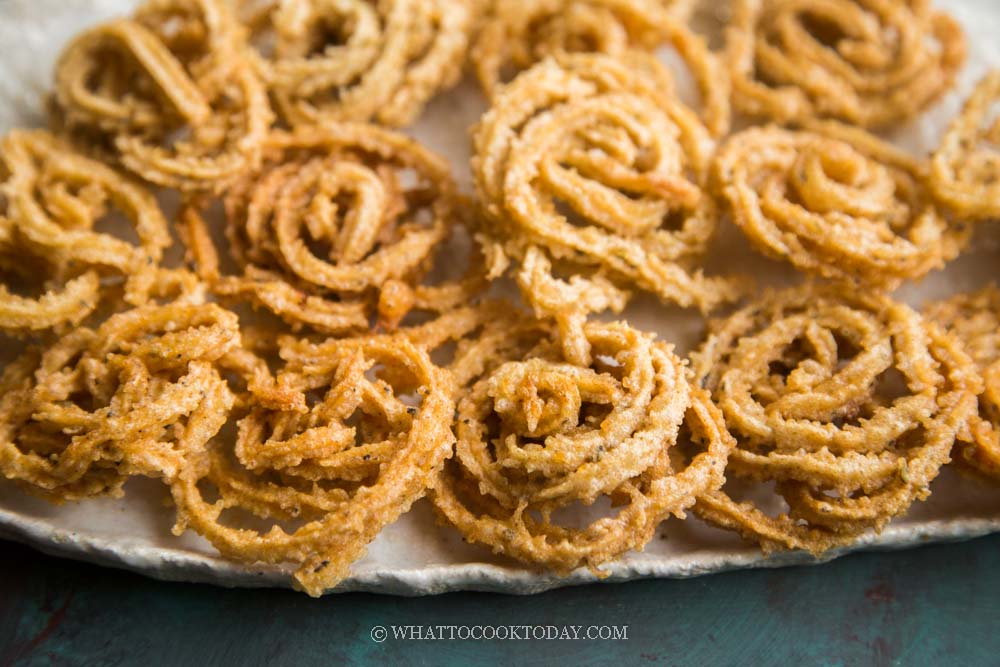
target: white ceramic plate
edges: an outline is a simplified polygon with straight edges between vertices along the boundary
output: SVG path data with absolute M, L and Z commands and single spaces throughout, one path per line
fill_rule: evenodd
M 129 569 L 163 579 L 206 582 L 234 586 L 291 585 L 287 567 L 249 567 L 222 560 L 204 540 L 190 534 L 177 538 L 169 533 L 174 517 L 162 486 L 147 479 L 129 482 L 125 499 L 55 506 L 25 495 L 11 484 L 0 481 L 0 535 L 28 543 L 45 552 Z M 595 579 L 585 570 L 564 579 L 529 570 L 493 556 L 488 550 L 464 543 L 454 532 L 437 526 L 425 500 L 399 521 L 382 532 L 337 591 L 361 590 L 412 595 L 467 589 L 529 593 Z M 61 46 L 79 29 L 117 14 L 126 13 L 133 3 L 126 0 L 0 0 L 0 41 L 6 48 L 0 67 L 0 130 L 42 123 L 40 97 L 48 90 L 52 65 Z M 690 519 L 666 521 L 643 553 L 631 553 L 607 567 L 612 581 L 651 577 L 686 577 L 738 568 L 769 567 L 817 561 L 801 553 L 780 554 L 764 560 L 758 549 L 731 534 Z M 932 487 L 933 497 L 890 525 L 882 534 L 862 540 L 851 549 L 901 549 L 930 541 L 965 539 L 1000 530 L 1000 490 L 947 469 Z M 992 0 L 937 0 L 962 22 L 968 34 L 970 57 L 957 90 L 893 138 L 912 151 L 926 151 L 935 145 L 945 122 L 956 112 L 965 94 L 989 65 L 1000 66 L 1000 4 Z M 473 86 L 465 85 L 435 100 L 411 134 L 451 159 L 459 181 L 468 185 L 468 136 L 458 129 L 473 124 L 485 105 Z M 920 284 L 901 288 L 897 296 L 915 305 L 962 290 L 974 289 L 993 279 L 1000 255 L 995 227 L 982 227 L 971 252 Z M 657 331 L 684 353 L 696 344 L 703 324 L 697 314 L 663 306 L 648 298 L 639 300 L 624 314 L 635 326 Z M 761 276 L 765 283 L 779 284 L 788 279 L 789 269 L 750 253 L 741 237 L 726 223 L 708 261 L 709 270 L 737 269 Z

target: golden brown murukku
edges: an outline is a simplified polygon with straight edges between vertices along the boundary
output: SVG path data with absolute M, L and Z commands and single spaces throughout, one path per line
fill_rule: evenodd
M 864 127 L 884 127 L 911 118 L 929 106 L 953 85 L 955 74 L 965 60 L 965 39 L 959 24 L 946 13 L 932 10 L 928 0 L 902 2 L 875 0 L 734 0 L 731 19 L 726 31 L 726 58 L 732 82 L 733 105 L 739 112 L 768 118 L 782 124 L 817 118 L 834 118 Z
M 0 189 L 3 195 L 3 212 L 0 218 L 0 265 L 11 280 L 0 287 L 0 329 L 13 333 L 46 330 L 65 324 L 77 324 L 108 295 L 99 282 L 101 275 L 126 278 L 125 299 L 133 305 L 142 305 L 147 298 L 139 283 L 154 281 L 163 250 L 171 244 L 168 228 L 155 197 L 139 183 L 101 163 L 74 152 L 70 147 L 42 130 L 14 130 L 0 141 Z M 115 220 L 134 229 L 135 243 L 105 231 L 104 223 Z M 11 292 L 8 287 L 41 285 L 46 291 L 36 298 Z
M 0 373 L 0 474 L 22 488 L 56 503 L 123 493 L 133 475 L 162 480 L 176 505 L 175 534 L 191 529 L 233 561 L 294 566 L 296 585 L 314 597 L 339 584 L 381 531 L 427 494 L 440 520 L 500 554 L 563 574 L 583 566 L 602 577 L 602 565 L 648 543 L 661 522 L 689 511 L 772 549 L 804 549 L 816 554 L 857 541 L 929 496 L 931 483 L 951 457 L 1000 479 L 1000 290 L 994 287 L 929 306 L 926 319 L 883 292 L 943 266 L 963 249 L 974 222 L 997 217 L 1000 123 L 993 118 L 1000 72 L 985 77 L 927 165 L 865 132 L 916 116 L 949 89 L 966 53 L 961 28 L 925 0 L 734 0 L 723 62 L 687 24 L 694 0 L 146 0 L 129 16 L 80 33 L 59 57 L 50 107 L 53 132 L 16 130 L 0 140 L 0 334 L 24 352 Z M 842 282 L 770 292 L 713 325 L 691 368 L 651 334 L 591 315 L 622 311 L 635 290 L 705 313 L 746 295 L 749 281 L 703 275 L 699 267 L 715 231 L 721 201 L 755 247 L 806 272 Z M 491 106 L 473 130 L 475 201 L 460 194 L 446 161 L 404 135 L 379 127 L 411 125 L 435 94 L 457 83 L 467 54 Z M 715 145 L 729 130 L 731 100 L 740 111 L 796 128 L 751 128 Z M 509 269 L 530 312 L 489 294 Z M 118 167 L 165 189 L 164 207 L 181 206 L 171 231 L 152 191 Z M 188 267 L 166 260 L 173 230 L 182 238 Z M 653 54 L 663 46 L 686 72 L 677 78 Z M 691 83 L 701 96 L 698 105 L 681 102 Z M 266 312 L 241 323 L 250 306 Z
M 983 382 L 983 391 L 979 396 L 979 412 L 969 418 L 968 429 L 959 434 L 961 445 L 958 449 L 958 456 L 961 461 L 994 478 L 1000 478 L 1000 393 L 1000 292 L 994 284 L 975 292 L 959 295 L 929 305 L 925 310 L 925 316 L 940 324 L 960 340 L 979 369 Z
M 940 203 L 960 219 L 974 221 L 1000 219 L 1000 124 L 995 115 L 996 106 L 1000 98 L 1000 70 L 994 70 L 984 77 L 967 100 L 960 114 L 952 120 L 931 160 L 928 183 Z
M 283 119 L 292 126 L 349 121 L 372 121 L 395 127 L 410 125 L 433 95 L 455 84 L 461 73 L 473 17 L 472 0 L 339 0 L 334 2 L 322 0 L 240 0 L 242 16 L 251 33 L 251 45 L 258 47 L 253 60 Z
M 568 53 L 602 53 L 617 57 L 626 57 L 632 50 L 649 51 L 671 41 L 692 67 L 697 79 L 705 79 L 717 64 L 704 43 L 683 25 L 691 3 L 677 3 L 671 7 L 660 0 L 506 0 L 489 3 L 470 55 L 480 85 L 489 97 L 494 97 L 509 72 L 525 70 L 548 57 Z M 717 79 L 705 82 L 705 88 L 722 86 L 724 82 Z
M 597 272 L 620 284 L 640 287 L 669 302 L 708 309 L 737 295 L 736 286 L 728 280 L 705 277 L 690 267 L 703 252 L 715 227 L 716 207 L 703 186 L 714 146 L 710 135 L 694 113 L 675 98 L 660 93 L 655 83 L 662 66 L 650 56 L 632 54 L 644 68 L 605 55 L 573 54 L 545 60 L 526 71 L 502 89 L 475 129 L 473 168 L 477 193 L 487 221 L 479 231 L 492 276 L 504 272 L 510 257 L 522 261 L 532 246 L 542 249 L 561 267 L 584 278 Z
M 373 125 L 344 123 L 300 128 L 291 133 L 275 132 L 267 142 L 267 157 L 261 170 L 231 187 L 223 199 L 229 251 L 243 275 L 221 275 L 213 238 L 197 203 L 182 212 L 183 236 L 192 259 L 216 293 L 225 298 L 246 298 L 276 314 L 295 328 L 307 327 L 327 334 L 367 329 L 372 311 L 383 305 L 383 322 L 397 322 L 409 307 L 419 306 L 421 294 L 409 294 L 405 303 L 398 292 L 416 285 L 429 269 L 434 251 L 447 237 L 458 215 L 459 200 L 446 162 L 411 139 Z M 450 307 L 446 294 L 431 292 L 443 308 Z M 380 292 L 393 292 L 380 300 Z
M 178 513 L 176 534 L 188 528 L 206 537 L 223 555 L 246 562 L 295 563 L 298 586 L 316 597 L 348 575 L 349 565 L 363 555 L 367 544 L 425 494 L 445 459 L 451 455 L 454 438 L 449 429 L 454 411 L 451 378 L 429 360 L 428 354 L 401 336 L 372 336 L 316 343 L 289 338 L 282 340 L 281 355 L 286 362 L 273 385 L 287 396 L 283 400 L 266 402 L 251 396 L 245 416 L 239 420 L 235 443 L 214 442 L 171 486 Z M 222 513 L 238 509 L 271 523 L 265 531 L 232 524 Z M 201 488 L 212 488 L 218 499 L 207 499 Z
M 731 136 L 720 150 L 713 165 L 713 187 L 728 205 L 733 221 L 757 248 L 769 256 L 791 262 L 797 269 L 830 278 L 859 280 L 866 283 L 894 287 L 905 279 L 917 279 L 955 258 L 970 236 L 967 227 L 951 223 L 939 210 L 923 184 L 925 175 L 922 163 L 865 131 L 831 123 L 814 123 L 811 130 L 795 131 L 774 127 L 752 128 Z
M 650 52 L 661 45 L 670 44 L 689 70 L 702 98 L 702 118 L 713 136 L 725 134 L 729 126 L 728 79 L 723 67 L 701 38 L 690 30 L 657 0 L 516 0 L 491 3 L 470 55 L 480 85 L 491 99 L 495 98 L 507 74 L 520 72 L 549 57 L 575 53 L 601 53 L 623 60 L 652 76 L 661 95 L 673 95 L 675 86 L 669 70 L 651 65 L 652 58 L 643 58 L 638 52 Z M 674 7 L 683 15 L 683 7 Z
M 213 364 L 240 343 L 236 316 L 214 305 L 145 306 L 111 316 L 96 331 L 82 326 L 43 350 L 31 349 L 5 369 L 0 385 L 0 472 L 29 491 L 56 502 L 102 495 L 123 495 L 122 486 L 129 476 L 140 475 L 173 479 L 224 423 L 233 398 Z
M 764 549 L 804 549 L 816 553 L 852 542 L 868 529 L 880 530 L 891 518 L 905 512 L 914 501 L 926 499 L 941 466 L 949 462 L 955 436 L 975 413 L 975 398 L 981 386 L 974 365 L 955 339 L 908 307 L 887 297 L 838 288 L 807 286 L 771 293 L 714 325 L 709 336 L 692 360 L 694 382 L 711 392 L 739 446 L 730 456 L 726 474 L 729 482 L 744 481 L 759 493 L 773 480 L 776 497 L 788 508 L 773 517 L 760 497 L 740 503 L 727 490 L 701 496 L 695 510 L 704 519 L 759 542 Z
M 257 165 L 272 117 L 265 88 L 246 59 L 243 31 L 225 0 L 146 0 L 130 18 L 114 20 L 84 32 L 65 47 L 55 71 L 54 122 L 79 144 L 117 161 L 147 181 L 185 191 L 218 191 Z
M 461 346 L 451 367 L 461 390 L 455 426 L 457 438 L 455 458 L 447 463 L 430 496 L 439 514 L 468 540 L 483 543 L 499 553 L 564 573 L 583 565 L 600 574 L 597 566 L 632 549 L 641 549 L 651 538 L 656 526 L 670 515 L 682 516 L 698 494 L 719 488 L 728 452 L 734 445 L 717 410 L 704 392 L 689 390 L 682 363 L 667 346 L 621 323 L 588 323 L 583 330 L 595 359 L 589 367 L 565 363 L 547 325 L 527 319 L 491 317 L 490 330 Z M 571 506 L 592 506 L 599 498 L 610 498 L 617 507 L 607 516 L 588 517 L 582 526 L 566 522 L 559 512 Z
M 0 330 L 8 334 L 19 335 L 53 329 L 68 324 L 77 324 L 95 309 L 101 297 L 100 280 L 96 270 L 79 272 L 52 260 L 43 250 L 34 246 L 20 235 L 16 225 L 10 219 L 0 216 Z M 35 296 L 39 286 L 45 291 Z

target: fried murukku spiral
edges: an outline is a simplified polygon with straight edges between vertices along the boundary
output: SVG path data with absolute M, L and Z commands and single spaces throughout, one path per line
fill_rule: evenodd
M 809 131 L 794 131 L 774 127 L 752 128 L 732 136 L 720 150 L 713 167 L 713 186 L 727 203 L 733 220 L 758 250 L 772 257 L 788 261 L 800 270 L 830 278 L 859 280 L 870 285 L 894 287 L 905 279 L 917 279 L 956 257 L 969 238 L 969 228 L 951 222 L 940 212 L 924 185 L 924 167 L 919 161 L 862 130 L 830 123 L 815 123 Z
M 146 0 L 131 18 L 114 20 L 81 33 L 62 53 L 55 71 L 54 122 L 79 143 L 116 160 L 147 181 L 185 191 L 218 191 L 257 165 L 272 116 L 265 88 L 246 58 L 243 31 L 225 0 Z
M 490 330 L 460 349 L 451 367 L 461 390 L 455 426 L 457 439 L 455 457 L 445 467 L 430 496 L 439 514 L 465 537 L 518 560 L 548 567 L 563 573 L 584 565 L 600 575 L 599 565 L 632 549 L 643 549 L 657 526 L 670 515 L 683 516 L 698 495 L 720 488 L 728 451 L 734 446 L 718 411 L 703 391 L 692 391 L 684 377 L 684 366 L 669 347 L 621 323 L 589 323 L 584 330 L 595 357 L 591 366 L 579 366 L 564 362 L 547 326 L 532 320 L 493 319 Z M 581 525 L 566 523 L 558 511 L 573 506 L 590 506 L 603 497 L 615 505 L 610 515 L 590 517 Z
M 298 586 L 316 597 L 346 576 L 351 563 L 361 557 L 378 532 L 405 512 L 428 490 L 445 459 L 451 455 L 454 438 L 450 430 L 454 409 L 450 376 L 432 363 L 426 353 L 402 336 L 369 336 L 317 344 L 289 338 L 282 341 L 281 355 L 287 363 L 278 375 L 275 388 L 299 400 L 267 404 L 251 396 L 246 415 L 240 419 L 235 444 L 215 443 L 173 483 L 172 490 L 178 513 L 176 532 L 189 528 L 207 538 L 223 555 L 246 562 L 295 563 Z M 237 509 L 272 523 L 267 531 L 232 525 L 222 513 Z M 201 488 L 213 488 L 218 499 L 206 499 Z
M 155 197 L 139 183 L 109 167 L 78 153 L 43 130 L 14 130 L 0 141 L 0 189 L 3 195 L 3 213 L 0 217 L 0 265 L 13 281 L 0 286 L 0 329 L 12 333 L 47 330 L 66 324 L 76 324 L 96 308 L 106 294 L 99 282 L 100 277 L 114 275 L 126 279 L 126 301 L 139 306 L 147 300 L 138 284 L 153 281 L 164 249 L 171 244 L 168 228 Z M 101 222 L 118 217 L 134 229 L 137 244 L 115 236 L 97 227 Z M 46 292 L 36 298 L 12 293 L 7 287 L 14 284 L 43 286 Z
M 193 259 L 219 296 L 249 299 L 275 313 L 295 328 L 308 327 L 328 334 L 368 328 L 371 311 L 378 306 L 380 292 L 403 290 L 417 282 L 429 268 L 434 250 L 448 235 L 458 215 L 456 189 L 446 162 L 411 139 L 373 125 L 346 123 L 298 128 L 292 133 L 274 132 L 267 143 L 267 157 L 261 171 L 233 186 L 223 199 L 230 253 L 243 273 L 237 276 L 220 275 L 219 262 L 209 230 L 197 204 L 182 212 L 184 237 Z M 400 316 L 400 304 L 389 296 L 380 301 L 394 320 Z M 436 293 L 442 308 L 450 307 L 448 294 Z
M 121 496 L 123 483 L 133 474 L 172 480 L 224 423 L 233 398 L 213 364 L 240 343 L 236 316 L 214 305 L 177 304 L 165 306 L 148 306 L 113 315 L 96 330 L 80 327 L 44 350 L 32 349 L 5 369 L 0 386 L 0 472 L 29 491 L 56 502 L 102 495 Z
M 973 221 L 994 220 L 1000 218 L 1000 123 L 995 114 L 1000 97 L 1000 69 L 985 75 L 966 102 L 960 114 L 952 120 L 938 148 L 932 156 L 928 182 L 939 202 L 960 219 Z
M 472 0 L 336 0 L 241 0 L 242 15 L 251 32 L 251 44 L 258 47 L 253 60 L 283 119 L 292 126 L 349 121 L 372 121 L 395 127 L 410 125 L 433 95 L 455 84 L 461 73 L 473 17 Z
M 578 275 L 599 272 L 622 285 L 640 287 L 669 302 L 708 309 L 737 295 L 735 284 L 724 279 L 708 278 L 691 269 L 691 262 L 703 252 L 714 229 L 716 214 L 712 198 L 703 188 L 714 145 L 710 135 L 694 113 L 675 98 L 660 93 L 655 82 L 664 69 L 653 57 L 633 53 L 633 63 L 604 55 L 574 54 L 548 59 L 527 70 L 502 89 L 475 129 L 473 168 L 476 189 L 487 221 L 480 234 L 493 275 L 503 271 L 510 256 L 521 261 L 533 245 L 545 251 L 552 259 Z
M 942 465 L 948 463 L 956 435 L 974 415 L 980 383 L 974 364 L 955 339 L 908 307 L 882 295 L 809 285 L 769 294 L 714 325 L 707 340 L 693 357 L 694 382 L 711 392 L 739 446 L 728 458 L 727 481 L 741 480 L 761 493 L 766 483 L 775 482 L 774 492 L 788 509 L 774 516 L 761 498 L 740 503 L 727 489 L 700 497 L 695 510 L 703 519 L 759 542 L 764 549 L 803 549 L 816 553 L 850 543 L 868 529 L 880 530 L 892 517 L 905 513 L 913 502 L 926 499 Z
M 739 112 L 768 118 L 782 124 L 817 118 L 834 118 L 867 128 L 885 127 L 908 119 L 925 109 L 952 86 L 957 71 L 965 61 L 965 39 L 959 24 L 946 13 L 931 10 L 929 0 L 900 1 L 864 0 L 734 0 L 731 20 L 726 30 L 726 57 L 732 81 L 733 104 Z
M 967 431 L 959 435 L 958 459 L 992 478 L 1000 478 L 1000 290 L 993 284 L 976 292 L 957 295 L 949 299 L 929 305 L 925 310 L 925 316 L 941 325 L 958 338 L 979 369 L 983 380 L 983 392 L 978 396 L 979 412 L 970 418 Z
M 490 3 L 470 55 L 480 85 L 490 98 L 494 98 L 507 72 L 527 69 L 547 57 L 570 53 L 603 53 L 611 56 L 628 58 L 633 50 L 650 52 L 664 44 L 672 44 L 689 67 L 707 103 L 707 124 L 714 133 L 725 133 L 729 112 L 725 74 L 701 38 L 686 28 L 684 21 L 689 8 L 683 3 L 668 7 L 662 0 L 507 0 Z
M 34 246 L 20 235 L 16 225 L 8 218 L 0 216 L 0 332 L 17 335 L 54 329 L 61 326 L 77 324 L 96 308 L 101 296 L 100 280 L 96 270 L 78 272 L 49 258 L 43 250 Z M 44 291 L 36 296 L 32 294 L 40 286 Z

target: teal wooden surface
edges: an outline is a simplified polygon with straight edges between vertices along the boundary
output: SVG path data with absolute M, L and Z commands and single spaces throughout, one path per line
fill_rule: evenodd
M 45 557 L 23 546 L 0 542 L 0 665 L 25 665 L 385 665 L 603 665 L 607 664 L 722 665 L 1000 665 L 1000 535 L 961 544 L 935 545 L 900 553 L 855 555 L 821 566 L 724 574 L 681 581 L 650 581 L 571 588 L 530 597 L 467 593 L 412 599 L 356 594 L 314 600 L 286 590 L 226 590 L 208 586 L 157 582 L 136 575 Z M 373 625 L 628 624 L 627 641 L 528 640 L 524 641 L 371 641 Z

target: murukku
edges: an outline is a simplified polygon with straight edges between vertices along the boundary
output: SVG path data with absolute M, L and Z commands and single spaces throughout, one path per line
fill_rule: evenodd
M 265 88 L 245 56 L 244 34 L 225 0 L 147 0 L 131 18 L 112 21 L 83 32 L 65 48 L 56 66 L 53 123 L 78 142 L 120 163 L 149 182 L 186 191 L 219 191 L 257 165 L 272 117 Z
M 960 219 L 973 221 L 994 220 L 1000 218 L 1000 124 L 995 115 L 997 102 L 1000 98 L 1000 71 L 992 71 L 981 80 L 966 102 L 960 114 L 953 119 L 943 137 L 940 145 L 931 158 L 928 183 L 940 203 Z
M 809 285 L 769 294 L 714 325 L 707 340 L 693 356 L 694 383 L 711 392 L 739 446 L 729 456 L 726 489 L 700 497 L 694 511 L 704 519 L 761 543 L 762 549 L 804 549 L 817 554 L 852 542 L 868 529 L 880 530 L 892 517 L 905 513 L 912 503 L 929 497 L 931 483 L 949 460 L 956 435 L 974 414 L 980 382 L 973 364 L 956 339 L 906 306 L 882 295 Z M 732 497 L 729 484 L 746 483 L 759 494 L 743 502 Z M 761 495 L 773 480 L 775 501 L 788 508 L 775 515 Z
M 660 93 L 655 82 L 663 67 L 649 55 L 633 54 L 644 68 L 605 55 L 573 54 L 545 60 L 526 71 L 502 89 L 475 129 L 473 168 L 476 189 L 486 221 L 479 231 L 492 276 L 502 272 L 511 258 L 522 260 L 533 245 L 543 250 L 555 263 L 583 276 L 597 272 L 623 286 L 635 286 L 654 293 L 665 301 L 708 309 L 739 294 L 734 281 L 705 277 L 691 265 L 704 251 L 715 227 L 716 212 L 712 198 L 705 190 L 706 175 L 714 145 L 711 136 L 693 112 L 674 97 Z
M 8 334 L 19 335 L 53 329 L 68 324 L 77 324 L 96 308 L 101 296 L 100 281 L 97 272 L 92 270 L 79 273 L 52 261 L 43 250 L 35 248 L 20 235 L 15 224 L 7 218 L 0 216 L 0 330 Z M 36 296 L 30 292 L 36 292 L 39 284 L 44 291 Z
M 713 166 L 713 187 L 727 204 L 733 220 L 758 250 L 771 257 L 787 261 L 804 272 L 837 279 L 852 279 L 879 286 L 896 287 L 903 279 L 916 279 L 954 259 L 970 237 L 968 227 L 951 223 L 938 209 L 924 185 L 924 166 L 917 160 L 864 131 L 831 123 L 814 123 L 811 130 L 795 131 L 774 127 L 752 128 L 732 136 L 719 151 Z
M 722 66 L 704 42 L 658 0 L 517 0 L 491 3 L 470 55 L 480 86 L 494 100 L 502 83 L 511 77 L 505 75 L 522 71 L 549 57 L 575 53 L 600 53 L 628 61 L 638 69 L 650 70 L 662 95 L 674 94 L 674 82 L 668 70 L 651 67 L 646 59 L 635 55 L 638 51 L 648 53 L 665 44 L 672 45 L 688 69 L 702 96 L 702 115 L 709 130 L 717 137 L 726 133 L 729 122 L 728 79 Z M 674 7 L 683 15 L 682 7 Z
M 670 515 L 682 517 L 698 495 L 720 488 L 728 451 L 734 446 L 718 411 L 703 391 L 689 389 L 683 364 L 666 345 L 621 323 L 588 323 L 583 330 L 595 359 L 589 367 L 566 363 L 546 324 L 526 319 L 520 319 L 491 317 L 490 330 L 461 346 L 451 367 L 461 389 L 455 425 L 455 458 L 446 464 L 430 496 L 440 516 L 470 541 L 482 543 L 498 553 L 565 573 L 583 565 L 600 575 L 599 565 L 632 549 L 641 549 L 652 538 L 655 528 Z M 614 504 L 610 514 L 589 516 L 582 522 L 567 521 L 561 510 L 591 506 L 601 498 Z
M 1000 394 L 1000 292 L 994 284 L 975 292 L 959 295 L 929 305 L 925 310 L 925 316 L 941 325 L 960 340 L 980 371 L 983 381 L 983 392 L 978 396 L 979 413 L 971 416 L 968 425 L 959 436 L 958 459 L 990 477 L 1000 478 Z
M 122 496 L 124 482 L 134 474 L 170 480 L 187 467 L 187 462 L 224 423 L 233 398 L 213 364 L 240 343 L 236 316 L 214 305 L 145 306 L 111 316 L 96 330 L 80 327 L 44 350 L 31 349 L 5 369 L 0 386 L 0 472 L 30 492 L 58 502 L 102 495 Z
M 929 0 L 906 2 L 884 2 L 880 0 L 826 0 L 817 3 L 804 0 L 735 0 L 726 34 L 726 58 L 732 82 L 733 104 L 738 111 L 784 124 L 818 118 L 834 118 L 867 128 L 884 127 L 907 120 L 928 107 L 953 85 L 956 72 L 965 61 L 965 39 L 959 24 L 946 13 L 931 10 Z
M 171 486 L 178 513 L 176 534 L 188 528 L 206 537 L 223 555 L 246 562 L 295 563 L 298 586 L 315 597 L 347 576 L 350 564 L 362 556 L 379 531 L 409 509 L 412 503 L 423 496 L 446 458 L 451 455 L 454 438 L 450 430 L 454 407 L 450 376 L 432 363 L 427 353 L 402 336 L 372 336 L 318 343 L 289 338 L 281 341 L 281 355 L 286 363 L 277 376 L 275 388 L 301 398 L 283 405 L 251 399 L 245 415 L 239 421 L 235 443 L 214 442 Z M 270 522 L 266 531 L 232 524 L 223 513 L 236 509 Z M 202 488 L 213 489 L 217 499 L 207 499 Z
M 291 133 L 275 132 L 267 141 L 267 157 L 260 171 L 234 185 L 224 197 L 226 240 L 242 275 L 222 275 L 210 230 L 197 202 L 182 213 L 183 236 L 193 260 L 218 296 L 248 300 L 273 312 L 295 328 L 308 327 L 320 332 L 337 334 L 367 328 L 381 292 L 416 285 L 429 269 L 435 249 L 445 240 L 458 217 L 456 188 L 446 162 L 409 138 L 371 125 L 346 123 L 300 128 Z M 407 306 L 388 296 L 380 302 L 386 309 L 384 321 L 399 321 Z
M 241 0 L 242 16 L 251 33 L 251 45 L 257 47 L 253 60 L 283 119 L 292 126 L 349 121 L 372 121 L 395 127 L 410 125 L 435 93 L 455 85 L 460 75 L 473 19 L 472 0 L 336 0 Z
M 154 196 L 139 183 L 105 165 L 77 153 L 44 130 L 15 130 L 0 140 L 0 189 L 3 195 L 3 214 L 0 218 L 0 258 L 0 264 L 17 284 L 42 284 L 41 275 L 49 278 L 43 294 L 36 299 L 10 292 L 8 283 L 0 287 L 0 328 L 9 332 L 41 331 L 65 324 L 76 324 L 97 307 L 106 294 L 99 282 L 100 276 L 115 276 L 126 279 L 127 301 L 138 306 L 146 301 L 137 283 L 153 279 L 164 249 L 171 244 L 167 223 Z M 103 222 L 117 220 L 134 229 L 135 243 L 104 231 Z

